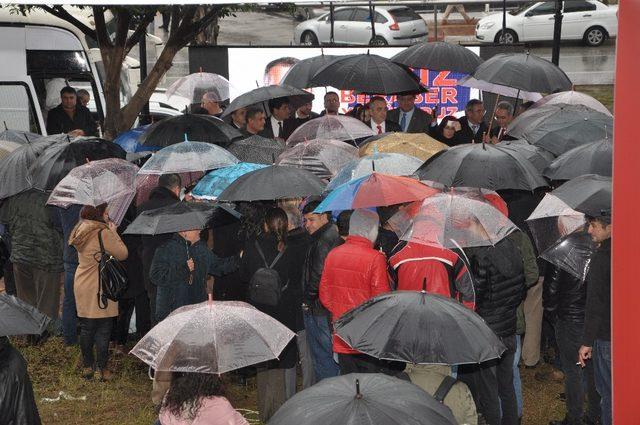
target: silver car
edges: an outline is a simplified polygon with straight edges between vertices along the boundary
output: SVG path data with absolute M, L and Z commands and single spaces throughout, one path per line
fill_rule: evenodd
M 349 6 L 336 8 L 334 12 L 334 45 L 372 45 L 376 46 L 397 45 L 409 45 L 428 40 L 428 28 L 426 22 L 413 10 L 403 6 L 379 6 L 375 8 L 375 37 L 372 37 L 370 12 L 368 6 Z M 295 30 L 295 41 L 303 45 L 325 45 L 330 44 L 331 28 L 330 12 L 316 18 L 310 19 L 298 25 Z

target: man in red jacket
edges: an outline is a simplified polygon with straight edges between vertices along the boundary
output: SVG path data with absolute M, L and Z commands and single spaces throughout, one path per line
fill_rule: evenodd
M 333 249 L 326 258 L 320 284 L 319 294 L 321 303 L 330 311 L 332 321 L 337 320 L 343 314 L 375 296 L 390 291 L 389 278 L 387 272 L 385 255 L 373 248 L 373 244 L 377 237 L 379 224 L 379 218 L 376 213 L 368 210 L 360 209 L 354 211 L 349 221 L 349 234 L 344 244 Z M 379 372 L 384 368 L 380 362 L 375 359 L 352 349 L 334 333 L 333 338 L 333 351 L 338 354 L 340 370 L 341 374 L 356 373 Z

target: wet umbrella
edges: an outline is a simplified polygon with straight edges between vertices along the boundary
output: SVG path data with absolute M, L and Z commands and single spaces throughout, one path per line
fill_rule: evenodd
M 393 94 L 405 92 L 419 92 L 427 90 L 420 84 L 419 79 L 408 67 L 398 64 L 378 55 L 368 53 L 338 57 L 323 67 L 311 78 L 312 87 L 325 86 L 331 86 L 343 90 L 354 90 L 360 93 L 371 94 Z
M 322 179 L 332 179 L 338 171 L 351 160 L 357 158 L 357 149 L 350 145 L 341 141 L 321 139 L 317 139 L 297 144 L 293 147 L 286 150 L 277 159 L 276 164 L 304 169 L 311 172 Z
M 536 101 L 542 98 L 542 96 L 539 92 L 523 90 L 516 88 L 499 84 L 497 84 L 478 79 L 471 75 L 464 77 L 458 81 L 458 85 L 473 88 L 503 96 L 521 99 L 524 101 Z
M 586 106 L 596 111 L 612 116 L 611 112 L 600 102 L 596 99 L 582 92 L 572 90 L 570 91 L 566 91 L 550 94 L 541 99 L 529 108 L 529 110 L 548 105 L 581 105 Z
M 565 202 L 569 207 L 592 217 L 607 216 L 611 217 L 612 181 L 611 177 L 602 176 L 593 174 L 587 174 L 570 180 L 550 193 Z
M 107 202 L 109 216 L 116 224 L 120 224 L 128 208 L 136 193 L 135 178 L 139 168 L 124 159 L 112 159 L 93 161 L 79 166 L 71 170 L 56 186 L 49 197 L 47 204 L 66 208 L 74 204 L 97 206 Z
M 422 204 L 418 213 L 414 218 L 411 227 L 400 239 L 421 244 L 440 246 L 451 249 L 494 245 L 518 228 L 507 217 L 493 206 L 487 199 L 480 199 L 465 193 L 448 192 L 434 195 L 425 199 Z
M 603 176 L 612 176 L 613 146 L 612 140 L 604 139 L 603 140 L 579 146 L 564 153 L 557 158 L 544 170 L 543 175 L 552 180 L 569 180 L 582 175 L 589 174 L 597 174 Z
M 238 163 L 237 158 L 223 148 L 214 144 L 201 142 L 186 141 L 168 146 L 155 153 L 142 167 L 139 172 L 140 175 L 151 174 L 159 175 L 173 173 L 204 172 L 214 169 L 228 166 Z
M 51 319 L 29 304 L 13 296 L 6 293 L 0 293 L 0 337 L 19 335 L 27 335 L 31 334 L 40 335 L 47 329 Z
M 267 425 L 439 425 L 452 425 L 457 423 L 450 410 L 416 385 L 400 379 L 382 374 L 350 374 L 324 379 L 315 385 L 298 393 L 284 403 L 269 421 Z
M 354 141 L 360 139 L 369 137 L 375 134 L 372 129 L 361 121 L 353 117 L 338 115 L 339 116 L 326 115 L 308 121 L 299 127 L 291 134 L 287 140 L 287 145 L 290 147 L 302 142 L 315 139 L 328 139 L 344 141 Z
M 314 95 L 301 89 L 280 85 L 271 85 L 269 86 L 261 87 L 254 89 L 235 98 L 225 110 L 222 115 L 224 117 L 241 108 L 245 108 L 254 105 L 262 104 L 270 100 L 280 98 L 287 98 L 291 104 L 293 110 L 304 104 L 313 100 Z M 266 112 L 266 104 L 265 109 Z
M 267 138 L 258 135 L 254 135 L 233 142 L 226 149 L 241 161 L 252 163 L 266 164 L 271 165 L 275 163 L 277 157 L 285 150 L 285 146 L 281 141 Z
M 414 68 L 421 68 L 436 71 L 448 71 L 472 74 L 483 61 L 480 57 L 467 48 L 457 44 L 437 41 L 433 42 L 424 42 L 408 47 L 391 58 L 391 61 Z
M 48 191 L 53 189 L 73 168 L 91 161 L 110 158 L 115 158 L 126 159 L 126 153 L 121 147 L 109 141 L 97 138 L 77 138 L 71 141 L 60 142 L 53 144 L 46 148 L 33 164 L 30 171 L 33 177 L 33 186 L 38 189 Z
M 213 93 L 220 103 L 221 102 L 230 98 L 230 82 L 224 77 L 215 73 L 198 72 L 179 78 L 166 90 L 167 99 L 173 96 L 177 96 L 188 99 L 192 103 L 200 103 L 203 94 L 208 92 Z
M 242 134 L 236 129 L 222 120 L 213 116 L 197 114 L 185 114 L 163 119 L 153 124 L 149 127 L 139 140 L 140 145 L 150 146 L 160 148 L 179 143 L 185 139 L 185 135 L 190 140 L 195 140 L 219 145 L 225 147 L 233 140 L 242 137 Z
M 555 156 L 542 148 L 532 145 L 524 139 L 517 139 L 515 140 L 505 141 L 495 144 L 500 148 L 518 153 L 523 156 L 532 163 L 537 170 L 541 172 L 554 160 Z
M 282 85 L 303 89 L 312 87 L 310 80 L 315 75 L 318 70 L 338 57 L 338 56 L 327 55 L 321 54 L 321 55 L 301 60 L 291 67 L 283 78 L 281 82 Z
M 7 129 L 5 123 L 5 130 L 0 133 L 0 140 L 4 140 L 11 141 L 17 143 L 22 144 L 30 142 L 34 142 L 42 137 L 40 134 L 32 133 L 27 131 L 15 130 Z
M 272 200 L 320 195 L 324 189 L 325 185 L 318 177 L 308 171 L 298 168 L 282 166 L 271 166 L 242 175 L 220 194 L 219 200 L 232 202 L 245 201 Z
M 144 336 L 130 352 L 156 370 L 162 371 L 208 373 L 220 374 L 277 358 L 295 334 L 275 319 L 244 302 L 230 301 L 211 301 L 190 305 L 177 309 Z
M 242 162 L 234 165 L 214 170 L 205 175 L 198 183 L 191 192 L 194 197 L 199 199 L 216 200 L 222 192 L 234 181 L 241 176 L 249 172 L 257 170 L 265 167 L 268 165 Z
M 537 108 L 530 108 L 520 114 L 508 125 L 506 133 L 510 136 L 520 139 L 523 139 L 525 133 L 534 129 L 547 118 L 550 117 L 560 111 L 565 105 L 552 104 L 550 105 L 543 105 Z
M 0 199 L 4 199 L 22 192 L 31 188 L 33 180 L 32 171 L 32 166 L 36 161 L 37 157 L 48 147 L 54 143 L 49 141 L 28 142 L 21 146 L 0 161 L 0 179 L 3 183 L 0 186 Z
M 421 180 L 429 180 L 438 182 L 448 186 L 456 186 L 479 187 L 495 190 L 510 189 L 526 190 L 531 191 L 539 187 L 547 186 L 547 183 L 538 170 L 523 156 L 516 152 L 489 144 L 479 143 L 477 144 L 466 144 L 453 147 L 434 156 L 425 162 L 416 172 Z
M 352 348 L 379 359 L 405 362 L 415 364 L 475 364 L 499 358 L 506 348 L 481 317 L 455 300 L 441 295 L 430 294 L 424 291 L 400 291 L 379 295 L 342 315 L 334 324 L 336 334 Z M 426 281 L 422 284 L 426 289 Z
M 397 153 L 379 153 L 361 157 L 347 163 L 331 181 L 327 187 L 327 191 L 331 191 L 337 187 L 354 179 L 369 175 L 374 172 L 399 176 L 408 176 L 413 174 L 422 163 L 419 159 L 411 156 Z
M 388 175 L 377 173 L 372 174 L 347 182 L 331 191 L 315 210 L 317 212 L 350 210 L 355 209 L 394 205 L 409 202 L 420 201 L 441 191 L 432 188 L 417 180 L 407 177 Z
M 374 136 L 366 140 L 360 146 L 359 150 L 360 156 L 364 156 L 374 154 L 377 152 L 390 153 L 397 153 L 409 155 L 425 161 L 437 153 L 448 148 L 448 146 L 423 133 L 382 133 L 384 134 Z
M 0 140 L 0 160 L 6 157 L 12 152 L 22 145 L 18 143 L 5 140 Z
M 140 139 L 151 126 L 150 124 L 134 128 L 128 131 L 121 133 L 113 142 L 122 147 L 127 153 L 148 152 L 158 150 L 160 149 L 160 147 L 148 145 L 140 145 Z

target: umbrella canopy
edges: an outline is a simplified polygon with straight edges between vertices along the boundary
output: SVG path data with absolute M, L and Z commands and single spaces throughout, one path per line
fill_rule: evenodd
M 607 139 L 579 146 L 564 153 L 557 158 L 544 170 L 543 175 L 552 180 L 569 180 L 582 175 L 589 174 L 597 174 L 603 176 L 612 176 L 613 146 L 612 140 Z
M 286 150 L 277 159 L 276 164 L 304 169 L 311 172 L 322 179 L 328 180 L 334 177 L 336 173 L 350 161 L 357 158 L 357 149 L 349 144 L 336 140 L 331 140 L 317 139 L 297 144 L 293 147 Z
M 291 67 L 281 81 L 281 85 L 302 89 L 308 88 L 312 87 L 311 78 L 316 74 L 318 70 L 337 58 L 339 56 L 327 55 L 321 54 L 321 55 L 301 60 Z
M 139 139 L 139 145 L 150 146 L 156 149 L 162 148 L 185 140 L 185 137 L 190 140 L 195 140 L 220 145 L 224 147 L 228 145 L 232 140 L 242 137 L 242 134 L 236 129 L 222 120 L 213 116 L 197 114 L 184 114 L 161 120 L 151 125 Z
M 171 173 L 202 172 L 218 168 L 229 166 L 237 163 L 239 160 L 225 149 L 211 143 L 184 141 L 184 142 L 168 146 L 155 153 L 143 166 L 138 173 L 142 175 L 149 174 L 167 174 Z
M 177 96 L 188 99 L 192 103 L 200 103 L 203 94 L 210 93 L 216 98 L 219 103 L 230 98 L 230 82 L 224 77 L 215 73 L 197 72 L 180 78 L 175 81 L 166 91 L 167 99 L 173 96 Z
M 524 139 L 515 139 L 517 140 L 503 141 L 498 143 L 495 145 L 505 150 L 516 152 L 530 161 L 539 172 L 542 172 L 554 160 L 555 156 L 542 148 L 532 145 Z
M 145 211 L 138 216 L 127 228 L 123 234 L 134 234 L 151 235 L 171 233 L 175 233 L 181 231 L 201 229 L 211 225 L 216 227 L 221 225 L 228 224 L 241 217 L 235 210 L 221 204 L 217 204 L 213 205 L 205 203 L 180 202 L 166 207 Z
M 211 301 L 190 305 L 177 309 L 152 329 L 136 344 L 131 353 L 155 369 L 161 371 L 208 373 L 220 374 L 277 358 L 282 351 L 295 334 L 275 319 L 244 302 L 228 301 Z
M 430 294 L 424 291 L 398 291 L 376 296 L 344 314 L 333 324 L 337 335 L 351 347 L 359 351 L 379 359 L 399 361 L 415 364 L 475 364 L 499 358 L 506 348 L 481 317 L 455 300 L 441 295 Z
M 308 171 L 298 168 L 282 166 L 270 166 L 243 175 L 228 186 L 219 196 L 220 200 L 233 202 L 240 201 L 277 200 L 277 199 L 303 197 L 320 195 L 324 189 L 325 185 L 318 177 Z
M 29 304 L 13 296 L 3 292 L 0 295 L 0 337 L 10 336 L 15 335 L 42 334 L 46 329 L 51 321 L 51 319 Z
M 416 172 L 421 180 L 429 180 L 438 182 L 448 186 L 456 186 L 479 187 L 495 190 L 510 189 L 526 190 L 531 191 L 539 187 L 547 186 L 547 183 L 538 170 L 523 156 L 516 152 L 489 144 L 479 143 L 459 145 L 442 152 L 426 161 Z
M 291 134 L 287 140 L 287 145 L 291 147 L 298 143 L 316 139 L 328 139 L 344 141 L 354 141 L 363 138 L 369 137 L 375 134 L 372 129 L 361 121 L 352 117 L 340 115 L 335 116 L 331 115 L 324 115 L 324 116 L 309 120 L 299 127 Z
M 562 90 L 571 90 L 572 82 L 562 70 L 551 62 L 528 53 L 509 53 L 497 54 L 479 65 L 473 75 L 475 79 L 498 85 L 510 87 L 524 91 L 550 93 Z
M 560 111 L 564 105 L 544 105 L 537 108 L 530 108 L 517 116 L 514 119 L 507 127 L 507 135 L 520 139 L 524 138 L 524 134 L 533 130 L 534 129 L 547 118 Z
M 382 374 L 350 374 L 324 379 L 315 385 L 300 392 L 285 402 L 270 420 L 267 425 L 439 425 L 452 425 L 457 423 L 450 410 L 416 385 L 400 379 Z
M 36 141 L 42 137 L 40 134 L 33 133 L 25 131 L 17 130 L 12 130 L 5 127 L 4 131 L 0 132 L 0 140 L 5 140 L 10 141 L 21 144 L 32 142 Z
M 478 198 L 465 193 L 458 194 L 452 192 L 433 195 L 424 200 L 418 213 L 414 218 L 412 226 L 400 239 L 421 244 L 440 246 L 451 249 L 494 245 L 518 228 L 505 215 L 498 210 L 487 200 Z
M 73 204 L 97 206 L 107 202 L 109 216 L 116 224 L 120 224 L 128 208 L 136 193 L 135 178 L 139 168 L 123 159 L 106 159 L 87 163 L 75 168 L 56 185 L 48 199 L 47 204 L 66 208 Z
M 146 146 L 140 144 L 140 139 L 151 126 L 150 124 L 134 128 L 128 131 L 121 133 L 113 142 L 122 147 L 127 153 L 148 152 L 160 149 L 160 147 L 148 145 Z
M 241 176 L 249 172 L 257 170 L 265 167 L 268 165 L 242 162 L 231 166 L 221 168 L 212 171 L 205 175 L 198 183 L 191 192 L 194 197 L 199 199 L 216 200 L 222 192 L 225 189 L 234 181 Z
M 467 48 L 457 44 L 438 41 L 433 42 L 422 42 L 409 47 L 400 52 L 391 58 L 391 61 L 413 68 L 421 68 L 436 71 L 448 71 L 472 74 L 483 61 L 480 57 Z
M 330 86 L 343 90 L 354 90 L 361 93 L 370 94 L 393 94 L 405 92 L 419 92 L 427 90 L 420 84 L 419 79 L 408 67 L 398 64 L 378 55 L 368 53 L 364 54 L 342 56 L 335 59 L 320 69 L 312 78 L 310 83 L 313 87 L 324 86 Z
M 386 206 L 422 200 L 441 191 L 432 188 L 417 180 L 407 177 L 388 175 L 373 172 L 374 173 L 348 182 L 333 189 L 315 210 L 317 212 L 349 210 L 353 209 Z
M 420 166 L 422 162 L 417 158 L 407 155 L 396 153 L 379 153 L 361 157 L 351 161 L 342 168 L 339 173 L 335 176 L 327 187 L 327 191 L 332 190 L 343 184 L 355 179 L 369 175 L 374 172 L 391 175 L 400 176 L 408 176 L 413 174 Z
M 272 165 L 275 163 L 277 157 L 285 150 L 285 146 L 281 141 L 267 138 L 257 135 L 253 135 L 246 138 L 235 141 L 226 149 L 240 160 L 245 162 Z
M 224 117 L 241 108 L 245 108 L 250 106 L 267 102 L 272 99 L 283 98 L 288 98 L 293 110 L 304 104 L 312 101 L 314 97 L 313 94 L 297 88 L 280 85 L 271 85 L 269 86 L 261 87 L 254 89 L 235 98 L 225 110 L 222 115 Z M 265 104 L 265 111 L 267 110 Z
M 0 160 L 6 157 L 11 153 L 21 146 L 21 144 L 19 143 L 14 142 L 5 140 L 0 140 Z
M 546 96 L 535 103 L 528 109 L 533 109 L 547 105 L 581 105 L 586 106 L 596 111 L 612 116 L 611 112 L 600 102 L 596 99 L 582 92 L 572 90 L 570 91 L 565 91 L 551 94 Z
M 54 143 L 49 141 L 28 142 L 18 148 L 6 157 L 0 160 L 0 179 L 3 183 L 0 186 L 0 199 L 4 199 L 22 192 L 31 188 L 33 180 L 32 171 L 32 166 L 36 161 L 38 156 L 48 147 Z
M 512 87 L 480 80 L 471 75 L 468 75 L 458 81 L 458 85 L 474 88 L 484 91 L 504 96 L 520 99 L 524 101 L 536 101 L 542 98 L 542 96 L 539 92 L 522 90 L 517 88 Z
M 126 153 L 121 147 L 109 141 L 97 138 L 77 138 L 70 141 L 55 143 L 47 147 L 38 157 L 32 165 L 31 169 L 33 186 L 38 189 L 48 191 L 53 190 L 58 183 L 74 168 L 87 162 L 110 158 L 115 158 L 126 159 Z
M 553 191 L 551 193 L 566 203 L 569 207 L 592 217 L 607 216 L 611 216 L 612 181 L 611 177 L 602 176 L 593 174 L 589 174 L 574 178 Z
M 425 161 L 437 153 L 448 148 L 446 144 L 440 142 L 425 133 L 400 133 L 386 133 L 374 136 L 368 139 L 360 146 L 359 151 L 360 156 L 364 156 L 374 154 L 377 152 L 392 153 L 398 153 L 412 156 L 421 160 Z

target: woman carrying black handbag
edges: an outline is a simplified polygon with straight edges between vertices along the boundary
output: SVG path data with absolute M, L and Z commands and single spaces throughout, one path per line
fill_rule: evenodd
M 81 219 L 71 233 L 68 243 L 77 249 L 79 262 L 74 281 L 74 292 L 80 327 L 80 336 L 79 340 L 83 359 L 83 378 L 92 379 L 95 371 L 99 373 L 101 380 L 109 380 L 113 374 L 107 369 L 108 351 L 109 341 L 113 324 L 113 318 L 118 316 L 118 302 L 105 299 L 100 283 L 100 260 L 103 256 L 103 252 L 111 256 L 116 260 L 121 261 L 125 260 L 128 255 L 127 249 L 117 233 L 117 226 L 110 221 L 106 210 L 108 204 L 102 204 L 96 207 L 85 205 L 80 212 Z M 94 345 L 96 352 L 94 362 Z

